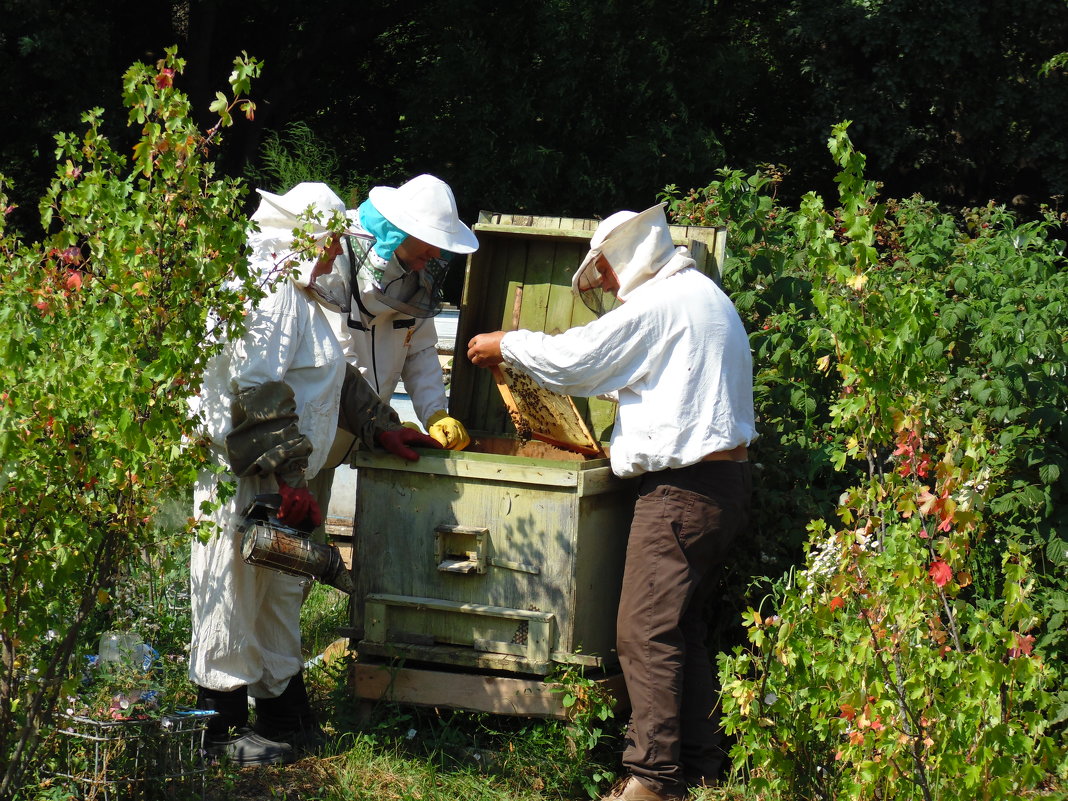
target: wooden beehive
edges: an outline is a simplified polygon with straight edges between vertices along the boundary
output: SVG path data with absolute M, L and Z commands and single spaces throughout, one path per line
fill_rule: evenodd
M 571 275 L 585 254 L 597 221 L 483 213 L 474 228 L 481 247 L 468 258 L 450 392 L 450 414 L 466 423 L 474 441 L 465 452 L 427 451 L 413 464 L 382 453 L 359 453 L 353 536 L 355 594 L 352 609 L 353 630 L 361 634 L 356 646 L 361 657 L 402 657 L 420 662 L 545 676 L 557 662 L 607 667 L 614 663 L 615 619 L 636 481 L 615 478 L 607 458 L 570 453 L 538 441 L 521 442 L 491 374 L 471 365 L 464 356 L 466 343 L 475 333 L 523 327 L 553 333 L 590 321 L 592 314 L 570 292 Z M 723 258 L 721 229 L 672 228 L 677 243 L 689 245 L 706 269 L 715 271 Z M 613 402 L 575 398 L 574 403 L 593 436 L 605 443 L 616 412 Z

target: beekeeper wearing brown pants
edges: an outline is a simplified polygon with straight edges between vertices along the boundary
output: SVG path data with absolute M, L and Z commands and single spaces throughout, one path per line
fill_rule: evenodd
M 716 781 L 724 758 L 718 722 L 715 673 L 706 647 L 706 614 L 732 541 L 748 524 L 751 483 L 747 446 L 756 438 L 752 365 L 747 333 L 731 301 L 715 283 L 696 268 L 686 249 L 674 247 L 662 204 L 639 213 L 623 210 L 605 219 L 595 231 L 589 252 L 574 276 L 573 288 L 600 317 L 588 324 L 556 335 L 525 331 L 483 333 L 470 340 L 467 357 L 477 366 L 490 367 L 508 360 L 550 390 L 573 396 L 612 396 L 619 402 L 609 450 L 614 474 L 641 477 L 629 538 L 617 622 L 617 648 L 632 708 L 622 763 L 627 773 L 607 797 L 627 801 L 661 801 L 686 795 L 687 787 Z

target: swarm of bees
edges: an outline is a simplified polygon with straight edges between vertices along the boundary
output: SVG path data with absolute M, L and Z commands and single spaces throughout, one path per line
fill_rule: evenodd
M 522 445 L 536 437 L 558 447 L 579 452 L 596 452 L 597 446 L 586 430 L 570 398 L 542 388 L 526 373 L 508 364 L 501 364 L 500 369 L 506 383 L 501 388 L 511 419 L 516 428 L 518 442 Z
M 528 440 L 533 430 L 548 433 L 565 427 L 548 406 L 546 400 L 558 396 L 541 390 L 530 376 L 508 365 L 501 365 L 506 376 L 516 408 L 509 410 L 521 438 L 525 433 Z M 518 416 L 522 421 L 517 421 Z

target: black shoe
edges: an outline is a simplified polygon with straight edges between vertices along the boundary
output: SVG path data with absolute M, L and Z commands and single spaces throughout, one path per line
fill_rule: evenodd
M 270 733 L 270 740 L 290 745 L 297 756 L 314 755 L 321 754 L 327 746 L 329 740 L 321 727 L 315 725 L 288 732 Z
M 326 745 L 327 739 L 310 704 L 302 673 L 298 673 L 292 677 L 283 693 L 275 698 L 257 698 L 255 731 L 271 741 L 288 743 L 299 753 L 318 753 Z
M 231 737 L 209 739 L 206 743 L 206 750 L 209 756 L 227 759 L 240 767 L 263 765 L 290 764 L 296 759 L 293 747 L 286 743 L 273 741 L 263 737 L 249 728 L 236 730 Z

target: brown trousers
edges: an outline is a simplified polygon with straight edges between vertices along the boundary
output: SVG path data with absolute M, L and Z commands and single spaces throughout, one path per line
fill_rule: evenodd
M 751 489 L 751 469 L 748 462 L 715 461 L 647 474 L 641 479 L 628 545 L 617 623 L 617 648 L 632 708 L 622 766 L 653 791 L 666 795 L 684 795 L 688 784 L 715 781 L 724 759 L 718 712 L 718 681 L 705 643 L 710 597 L 719 583 L 731 543 L 748 525 Z

